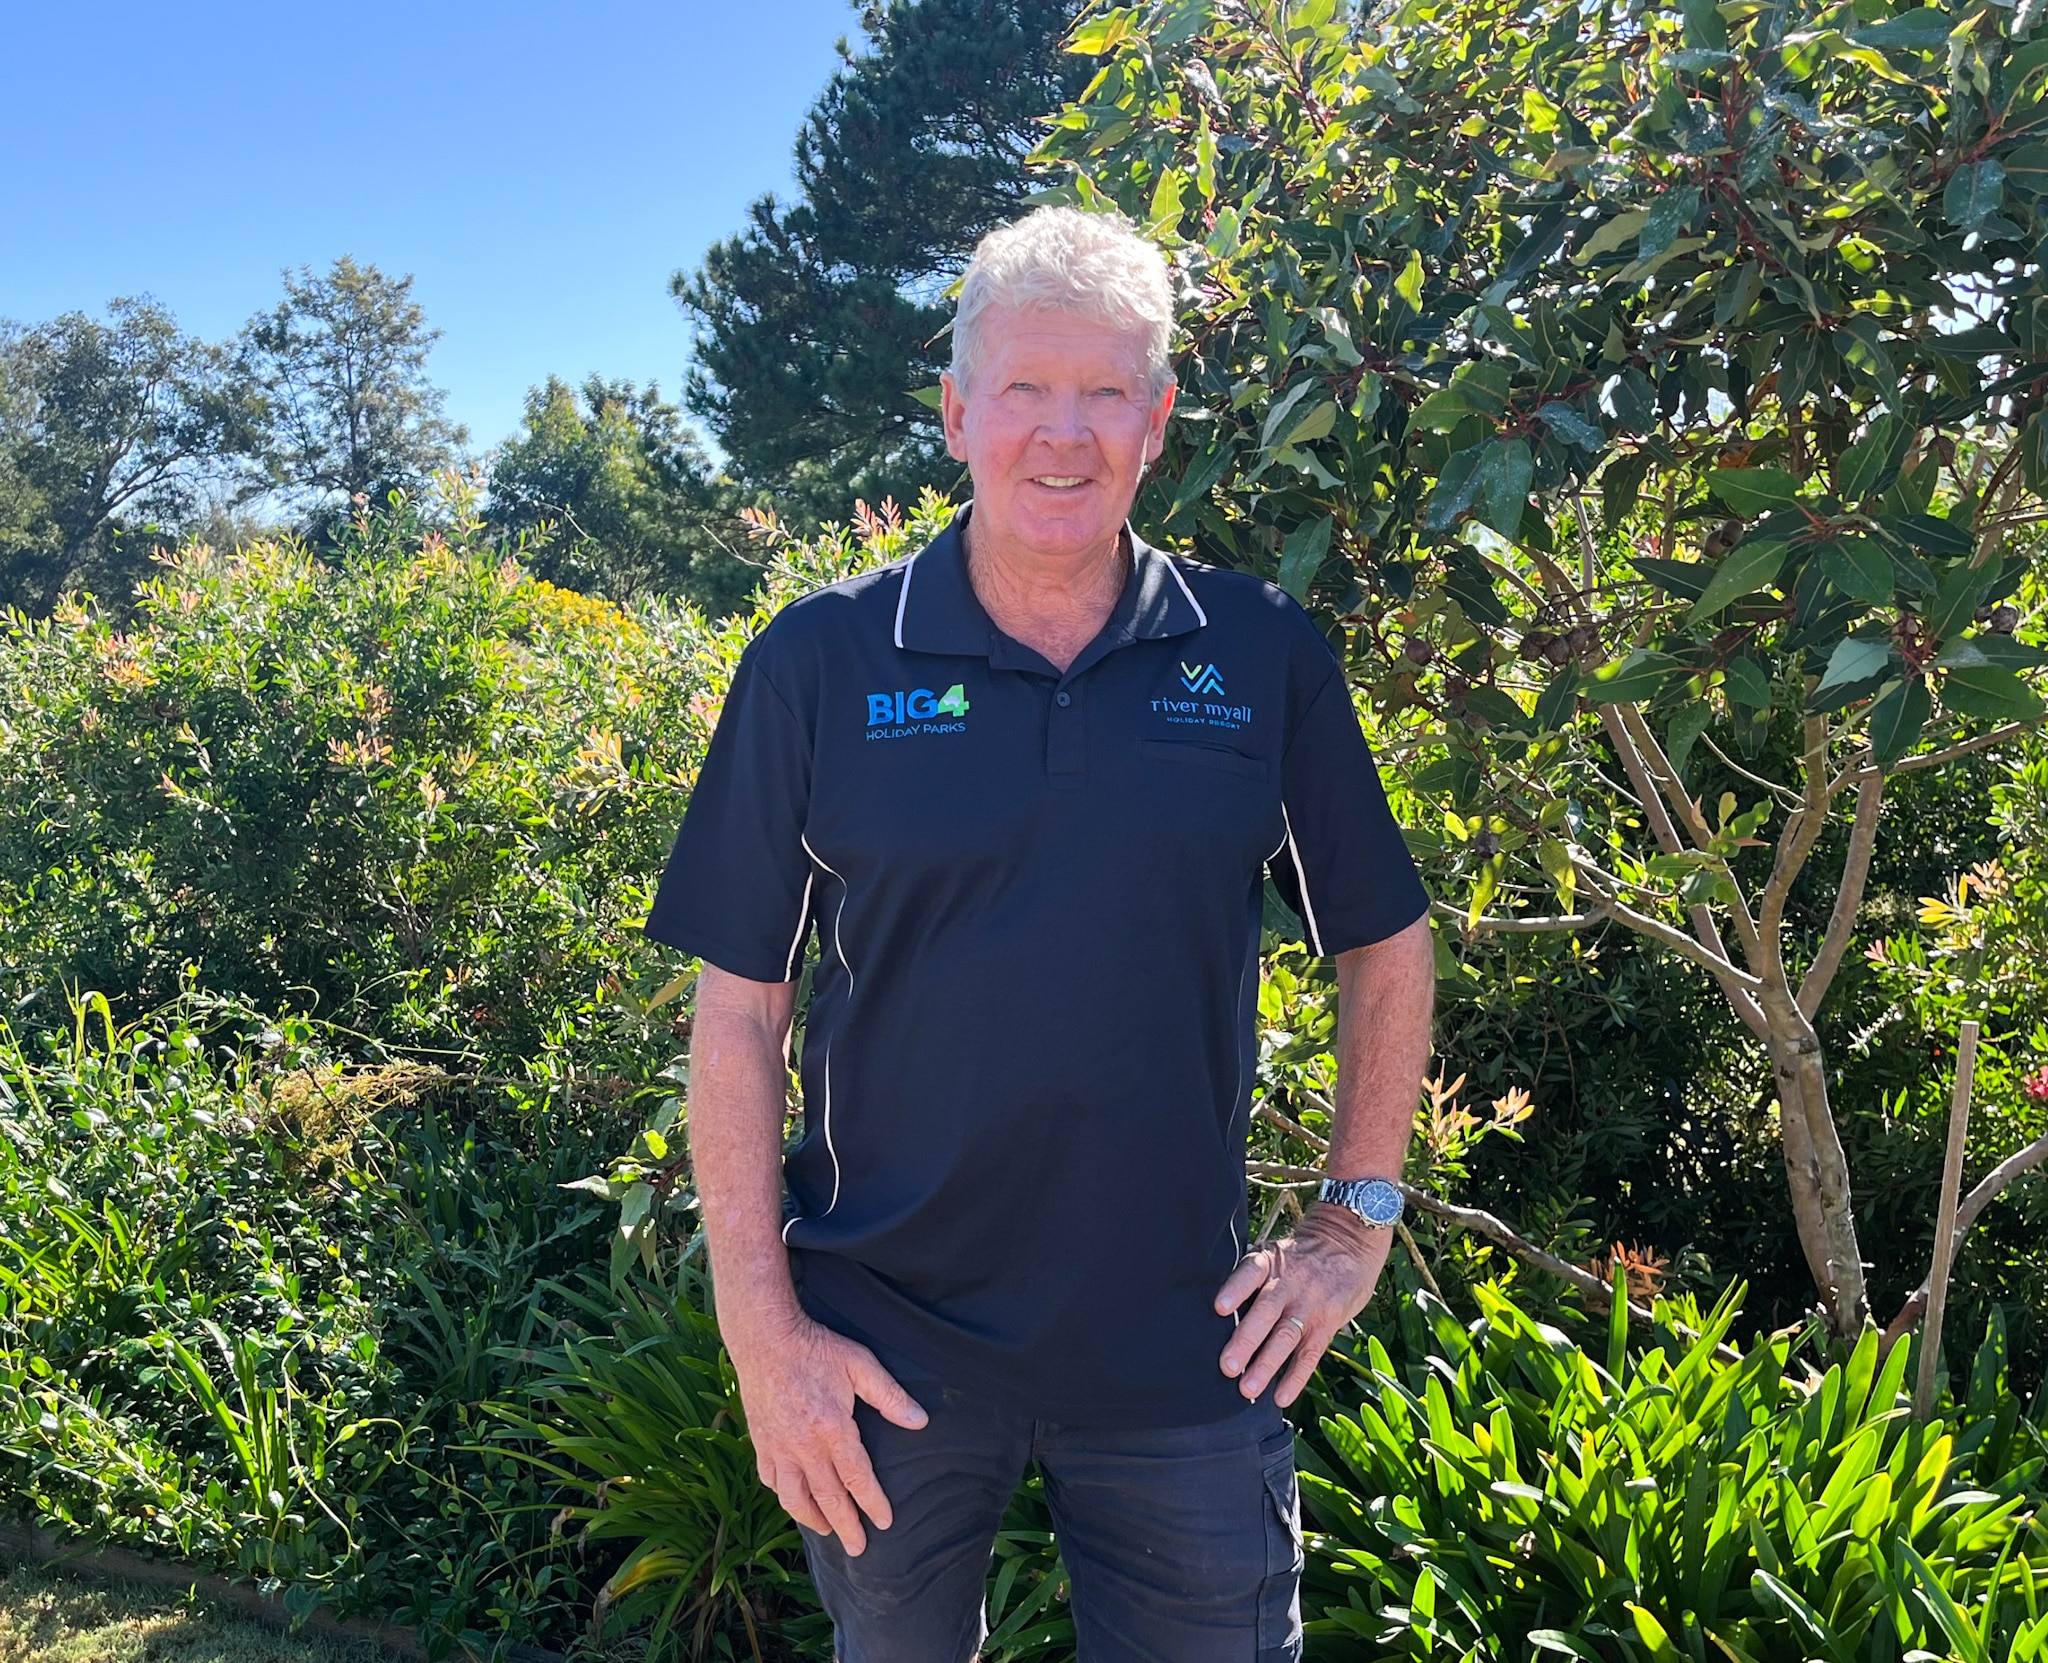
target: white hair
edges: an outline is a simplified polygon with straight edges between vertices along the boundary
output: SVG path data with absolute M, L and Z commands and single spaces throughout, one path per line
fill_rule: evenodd
M 978 244 L 965 274 L 954 320 L 951 371 L 956 386 L 964 392 L 971 380 L 981 346 L 981 322 L 992 308 L 1067 311 L 1143 337 L 1152 398 L 1157 399 L 1174 380 L 1169 353 L 1174 309 L 1170 277 L 1164 256 L 1119 213 L 1084 211 L 1070 206 L 1045 206 L 988 233 Z

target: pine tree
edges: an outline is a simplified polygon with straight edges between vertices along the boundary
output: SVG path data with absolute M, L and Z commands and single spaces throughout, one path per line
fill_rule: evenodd
M 1040 180 L 1024 167 L 1046 115 L 1082 89 L 1092 65 L 1059 49 L 1079 0 L 876 0 L 861 15 L 868 50 L 849 51 L 796 140 L 799 201 L 754 203 L 746 230 L 710 249 L 699 271 L 676 273 L 671 290 L 698 325 L 696 360 L 685 401 L 719 439 L 738 478 L 772 492 L 788 516 L 801 519 L 843 515 L 856 497 L 909 499 L 923 484 L 955 485 L 960 469 L 945 454 L 936 411 L 912 395 L 933 385 L 949 357 L 947 291 L 981 234 L 1017 213 Z

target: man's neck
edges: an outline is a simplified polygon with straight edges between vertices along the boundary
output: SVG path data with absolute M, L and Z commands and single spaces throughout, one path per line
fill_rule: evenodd
M 1103 549 L 1072 557 L 1047 559 L 1003 547 L 990 538 L 977 535 L 971 512 L 962 531 L 969 583 L 991 619 L 1002 632 L 1036 651 L 1063 672 L 1109 620 L 1128 579 L 1132 557 L 1121 529 Z

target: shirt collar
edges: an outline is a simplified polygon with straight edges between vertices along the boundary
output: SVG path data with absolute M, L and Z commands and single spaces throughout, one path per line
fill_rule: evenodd
M 909 651 L 992 656 L 1001 637 L 974 592 L 968 575 L 962 532 L 972 505 L 964 503 L 946 528 L 929 545 L 905 562 L 894 622 L 894 644 Z M 1133 553 L 1133 569 L 1102 633 L 1108 645 L 1187 634 L 1206 625 L 1208 618 L 1169 555 L 1144 543 L 1126 523 L 1125 532 Z

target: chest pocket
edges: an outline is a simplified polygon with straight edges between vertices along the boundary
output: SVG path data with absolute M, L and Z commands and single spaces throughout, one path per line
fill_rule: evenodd
M 1252 780 L 1264 781 L 1269 775 L 1267 761 L 1220 746 L 1180 741 L 1141 740 L 1136 743 L 1141 757 L 1186 767 L 1215 770 Z

